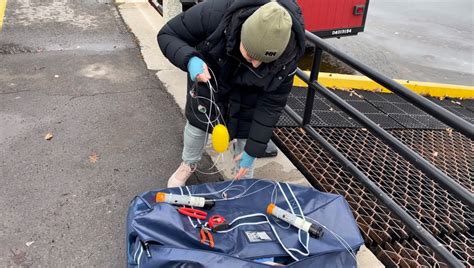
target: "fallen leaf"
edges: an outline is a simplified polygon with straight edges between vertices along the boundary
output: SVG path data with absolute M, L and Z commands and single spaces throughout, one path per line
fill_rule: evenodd
M 33 241 L 29 241 L 31 242 L 26 242 L 26 246 L 29 247 L 30 246 L 35 242 Z
M 89 157 L 89 162 L 92 163 L 96 163 L 98 161 L 99 157 L 97 153 L 93 152 Z
M 52 133 L 47 133 L 44 138 L 46 140 L 51 140 L 53 137 Z
M 11 258 L 16 265 L 20 265 L 26 261 L 27 260 L 26 256 L 26 252 L 22 251 L 18 249 L 13 250 L 12 248 L 11 250 L 10 250 L 13 255 Z

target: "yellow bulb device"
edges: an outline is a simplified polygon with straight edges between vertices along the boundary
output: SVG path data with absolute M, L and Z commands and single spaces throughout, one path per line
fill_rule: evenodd
M 214 128 L 212 132 L 212 143 L 213 147 L 216 152 L 221 153 L 225 152 L 228 148 L 229 144 L 229 133 L 226 127 L 222 124 L 217 124 Z

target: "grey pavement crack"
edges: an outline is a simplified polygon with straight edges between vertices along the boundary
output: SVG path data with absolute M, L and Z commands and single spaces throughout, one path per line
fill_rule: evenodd
M 119 94 L 123 94 L 136 92 L 140 91 L 151 90 L 159 89 L 159 87 L 146 87 L 148 88 L 144 88 L 127 91 L 111 92 L 101 92 L 90 94 L 70 95 L 72 94 L 56 94 L 46 95 L 49 96 L 62 96 L 67 97 L 67 96 L 71 97 L 70 101 L 71 100 L 78 98 L 85 97 L 91 97 L 99 95 Z M 0 95 L 17 94 L 27 92 L 31 92 L 40 91 L 43 89 L 36 89 L 32 90 L 22 90 L 10 92 L 0 92 Z
M 68 100 L 70 101 L 78 98 L 87 97 L 92 97 L 100 95 L 105 95 L 124 94 L 131 93 L 141 91 L 158 89 L 158 87 L 151 87 L 149 88 L 144 88 L 127 91 L 111 92 L 101 92 L 90 94 L 71 95 L 56 95 L 59 96 L 70 96 L 72 97 Z
M 41 89 L 33 89 L 29 90 L 21 90 L 9 92 L 0 92 L 0 96 L 1 95 L 16 94 L 26 92 L 33 92 L 43 90 Z

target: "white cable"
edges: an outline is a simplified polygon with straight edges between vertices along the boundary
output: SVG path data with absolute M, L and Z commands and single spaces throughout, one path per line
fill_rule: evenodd
M 137 260 L 137 254 L 140 250 L 142 247 L 141 243 L 139 241 L 139 245 L 136 250 L 133 257 L 136 262 Z
M 252 214 L 239 217 L 233 220 L 229 225 L 230 225 L 237 220 L 245 218 L 257 216 L 261 216 L 265 217 L 266 221 L 267 222 L 247 223 L 243 223 L 238 225 L 234 228 L 232 228 L 232 230 L 240 226 L 247 225 L 260 224 L 265 223 L 269 224 L 270 228 L 271 228 L 273 233 L 277 239 L 279 243 L 288 255 L 294 259 L 294 260 L 299 261 L 299 259 L 291 253 L 291 252 L 284 244 L 281 240 L 278 234 L 273 226 L 270 222 L 267 216 L 267 215 L 260 213 L 254 213 L 256 214 Z M 219 233 L 225 232 L 229 231 L 227 230 L 225 231 L 219 231 Z
M 328 231 L 335 237 L 354 259 L 356 262 L 357 264 L 357 259 L 355 253 L 352 249 L 347 241 L 339 235 L 327 227 L 323 224 L 316 220 L 310 217 L 308 217 L 306 218 L 315 223 L 319 225 Z
M 239 195 L 236 196 L 229 199 L 230 198 L 216 199 L 211 199 L 211 201 L 221 201 L 232 200 L 245 197 L 255 193 L 256 192 L 253 192 L 250 194 L 243 196 L 246 192 L 248 192 L 250 188 L 251 188 L 257 183 L 261 181 L 265 181 L 266 180 L 259 179 L 253 183 L 245 190 Z M 205 193 L 193 193 L 193 195 L 201 196 L 204 195 L 212 195 L 221 193 L 227 191 L 232 185 L 236 180 L 237 179 L 232 179 L 229 185 L 228 185 L 223 189 L 218 191 Z M 272 185 L 267 185 L 267 186 L 257 191 L 257 192 L 262 190 L 271 186 Z M 271 183 L 274 185 L 274 184 L 272 181 Z
M 291 226 L 291 225 L 292 224 L 284 222 L 288 225 L 285 226 L 280 223 L 280 221 L 272 217 L 271 220 L 281 228 L 287 230 L 292 227 Z M 278 192 L 276 187 L 275 186 L 272 192 L 271 198 L 271 203 L 276 204 L 276 202 L 278 198 Z
M 204 121 L 199 118 L 196 113 L 194 109 L 194 107 L 195 106 L 191 105 L 191 109 L 195 117 L 200 123 L 209 125 L 210 123 L 208 119 L 208 121 Z M 206 118 L 208 118 L 207 115 L 206 113 Z M 200 97 L 198 98 L 202 98 L 204 97 Z M 208 133 L 208 131 L 205 132 Z M 199 97 L 194 97 L 197 98 Z M 199 103 L 198 105 L 200 105 Z M 216 121 L 215 119 L 214 121 Z
M 200 196 L 213 195 L 221 193 L 227 189 L 231 187 L 235 180 L 232 180 L 229 185 L 228 185 L 221 190 L 213 192 L 203 193 L 193 193 L 193 195 Z
M 235 218 L 229 225 L 232 225 L 235 221 L 240 220 L 246 218 L 257 216 L 263 216 L 265 217 L 273 232 L 280 244 L 283 248 L 293 259 L 297 260 L 299 259 L 290 252 L 296 252 L 303 256 L 308 256 L 310 252 L 309 253 L 308 245 L 303 243 L 301 240 L 300 234 L 299 236 L 299 241 L 300 243 L 304 248 L 306 252 L 301 252 L 300 250 L 293 248 L 287 248 L 283 243 L 279 237 L 279 236 L 273 225 L 265 214 L 257 213 L 256 213 Z M 277 182 L 276 184 L 278 185 L 284 196 L 286 201 L 290 207 L 294 215 L 294 212 L 289 203 L 289 201 L 280 184 Z M 252 225 L 252 223 L 242 223 L 231 229 L 232 230 L 240 226 L 247 225 Z M 258 180 L 248 187 L 246 191 L 247 191 L 256 183 L 260 181 L 261 180 Z M 245 192 L 238 196 L 234 197 L 234 199 L 237 198 L 242 198 Z M 260 190 L 254 192 L 258 192 L 266 188 L 271 185 L 268 185 L 268 186 L 260 189 Z M 276 186 L 274 182 L 273 184 L 276 189 Z M 297 199 L 294 201 L 298 203 Z M 291 189 L 290 187 L 290 191 L 292 191 Z M 226 199 L 229 200 L 231 199 Z M 218 200 L 213 200 L 216 201 Z
M 208 175 L 212 175 L 217 174 L 223 171 L 225 169 L 223 168 L 214 172 L 206 172 L 196 168 L 196 171 L 202 174 Z M 224 154 L 222 153 L 220 154 L 219 154 L 216 160 L 212 166 L 208 168 L 207 169 L 207 170 L 211 170 L 212 169 L 216 166 L 219 161 L 220 158 L 224 159 Z M 221 162 L 223 162 L 224 160 Z
M 141 245 L 140 246 L 140 250 L 141 248 L 140 253 L 138 256 L 137 263 L 137 267 L 139 268 L 140 266 L 140 260 L 143 253 L 143 249 Z
M 300 212 L 300 216 L 305 220 L 305 216 L 299 202 L 296 197 L 293 191 L 288 183 L 285 183 L 289 190 L 292 196 L 295 201 Z M 309 248 L 309 234 L 305 232 L 306 236 L 306 244 L 303 244 L 301 240 L 301 229 L 299 229 L 298 234 L 299 240 L 302 245 L 306 245 L 306 249 L 308 252 L 309 254 L 308 246 Z
M 264 215 L 265 214 L 259 213 L 253 213 L 255 214 L 251 214 L 240 216 L 232 220 L 229 224 L 230 225 L 231 225 L 237 221 L 242 220 L 240 219 L 250 218 L 252 217 Z M 222 232 L 227 232 L 225 231 L 224 231 Z
M 188 191 L 188 196 L 192 197 L 191 196 L 191 192 L 188 187 L 187 185 L 185 186 L 187 191 Z M 198 225 L 202 225 L 202 224 L 199 218 L 196 218 L 198 223 L 200 224 Z M 192 209 L 195 209 L 193 208 L 195 207 L 191 206 Z M 190 218 L 189 215 L 188 218 Z M 196 228 L 195 226 L 194 228 Z M 181 190 L 181 187 L 180 188 Z
M 194 224 L 191 218 L 192 217 L 187 216 L 188 219 L 190 223 L 193 227 L 193 228 L 197 228 L 197 225 Z M 184 195 L 182 188 L 183 187 L 179 187 L 181 194 L 182 195 Z
M 212 69 L 208 66 L 208 70 L 209 69 L 211 73 L 214 78 L 216 86 L 216 94 L 219 90 L 219 85 L 218 87 L 217 76 L 216 78 L 215 74 Z
M 295 215 L 295 213 L 289 201 L 289 200 L 286 195 L 281 186 L 279 182 L 277 182 L 277 184 L 284 197 L 287 204 L 290 209 L 292 214 Z
M 268 224 L 268 221 L 263 221 L 259 222 L 248 222 L 239 224 L 234 227 L 233 227 L 230 229 L 222 231 L 218 231 L 218 233 L 226 233 L 232 231 L 237 228 L 241 226 L 251 225 Z
M 308 246 L 309 248 L 309 241 L 308 239 L 306 244 L 301 241 L 301 232 L 302 231 L 298 230 L 298 239 L 301 245 L 302 245 L 306 252 L 303 252 L 297 249 L 293 248 L 288 248 L 288 250 L 292 251 L 297 252 L 303 256 L 308 256 L 310 252 L 309 251 Z M 277 182 L 277 184 L 285 199 L 285 200 L 289 207 L 293 215 L 296 215 L 288 199 L 279 182 Z M 297 200 L 294 201 L 298 204 L 299 204 Z M 292 192 L 291 188 L 290 187 L 290 192 Z
M 255 182 L 250 186 L 243 192 L 241 194 L 234 197 L 223 199 L 215 199 L 211 200 L 216 202 L 219 201 L 224 201 L 233 200 L 249 196 L 264 190 L 267 188 L 272 186 L 273 185 L 268 185 L 258 190 L 247 194 L 247 193 L 251 187 L 260 181 L 264 181 L 262 180 L 258 180 Z M 274 184 L 273 186 L 275 187 Z
M 276 192 L 276 187 L 274 187 L 274 188 L 271 195 L 271 203 L 275 204 L 277 200 L 278 194 L 277 190 Z
M 201 123 L 206 124 L 206 134 L 202 150 L 204 149 L 208 141 L 209 135 L 209 128 L 214 126 L 215 122 L 220 123 L 219 117 L 223 118 L 222 113 L 219 107 L 215 101 L 214 92 L 216 92 L 212 86 L 212 85 L 208 80 L 207 84 L 209 88 L 209 92 L 210 98 L 203 97 L 198 95 L 197 90 L 194 86 L 191 90 L 195 95 L 191 95 L 191 97 L 197 100 L 198 106 L 200 105 L 198 100 L 201 99 L 209 101 L 209 114 L 207 114 L 207 111 L 201 112 L 206 116 L 207 122 L 202 120 L 198 117 L 196 113 L 193 105 L 191 105 L 191 109 L 196 119 Z M 216 115 L 215 120 L 211 120 L 213 109 L 214 108 Z M 208 175 L 213 175 L 219 172 L 213 173 L 208 173 Z M 207 174 L 202 172 L 200 173 Z M 217 87 L 217 81 L 216 84 Z M 225 126 L 225 121 L 224 124 Z

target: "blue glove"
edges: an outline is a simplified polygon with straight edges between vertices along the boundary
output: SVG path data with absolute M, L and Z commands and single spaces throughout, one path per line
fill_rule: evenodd
M 195 81 L 197 76 L 198 75 L 203 73 L 204 71 L 203 69 L 204 61 L 198 57 L 194 56 L 189 60 L 187 67 L 188 71 L 188 72 L 192 81 Z
M 240 164 L 239 162 L 240 168 L 251 168 L 252 165 L 255 159 L 256 158 L 249 155 L 244 151 L 240 160 Z

